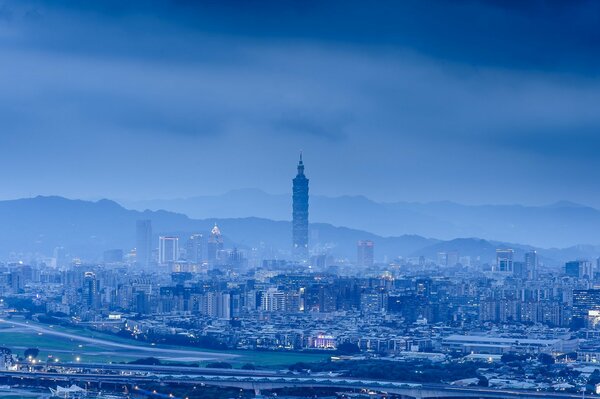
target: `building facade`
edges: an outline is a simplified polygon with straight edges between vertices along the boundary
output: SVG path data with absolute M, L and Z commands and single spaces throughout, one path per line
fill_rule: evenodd
M 309 182 L 304 173 L 304 166 L 302 158 L 302 154 L 300 154 L 300 159 L 297 168 L 297 175 L 293 180 L 293 215 L 292 228 L 293 252 L 296 257 L 306 259 L 308 255 L 308 233 L 309 224 L 308 220 L 309 200 Z

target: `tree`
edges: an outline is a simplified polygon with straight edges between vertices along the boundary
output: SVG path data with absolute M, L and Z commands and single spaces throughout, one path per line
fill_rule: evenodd
M 597 369 L 595 369 L 593 373 L 590 376 L 587 382 L 590 385 L 594 386 L 599 383 L 600 383 L 600 371 Z
M 503 363 L 507 363 L 517 361 L 521 359 L 514 353 L 506 353 L 501 356 L 501 360 Z
M 39 354 L 39 349 L 35 348 L 29 348 L 24 351 L 24 357 L 27 358 L 37 358 L 37 357 Z
M 348 342 L 345 342 L 340 344 L 337 348 L 338 353 L 342 354 L 343 355 L 350 355 L 358 353 L 360 353 L 360 349 L 357 344 Z
M 142 365 L 161 365 L 161 364 L 160 360 L 154 357 L 150 357 L 146 358 L 143 358 L 135 360 L 129 362 L 129 364 Z
M 230 363 L 224 362 L 213 362 L 215 363 L 210 363 L 205 366 L 208 368 L 209 368 L 228 369 L 230 369 L 233 367 Z
M 555 359 L 551 355 L 544 353 L 540 353 L 538 356 L 538 361 L 545 365 L 551 365 L 555 363 Z
M 483 387 L 487 387 L 489 386 L 489 382 L 487 378 L 484 376 L 478 376 L 479 380 L 477 384 L 479 386 Z

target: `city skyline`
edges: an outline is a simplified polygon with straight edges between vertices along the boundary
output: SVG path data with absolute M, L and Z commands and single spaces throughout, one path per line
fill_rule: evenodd
M 447 397 L 498 399 L 572 399 L 600 397 L 600 188 L 597 175 L 600 165 L 600 1 L 392 0 L 0 0 L 0 297 L 0 397 L 39 399 L 427 399 Z

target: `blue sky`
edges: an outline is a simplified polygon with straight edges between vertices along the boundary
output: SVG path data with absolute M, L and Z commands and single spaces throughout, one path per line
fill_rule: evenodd
M 328 195 L 360 194 L 380 200 L 436 201 L 449 200 L 466 203 L 510 203 L 543 204 L 565 199 L 600 207 L 598 176 L 600 164 L 600 4 L 592 1 L 403 1 L 88 1 L 0 0 L 0 168 L 0 198 L 53 194 L 82 198 L 167 198 L 219 193 L 242 187 L 257 187 L 273 193 L 289 192 L 299 149 L 303 149 L 312 192 Z

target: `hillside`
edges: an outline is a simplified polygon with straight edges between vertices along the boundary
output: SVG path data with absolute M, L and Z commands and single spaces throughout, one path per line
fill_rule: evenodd
M 362 196 L 350 196 L 330 197 L 310 195 L 310 216 L 312 221 L 342 226 L 372 232 L 381 236 L 396 236 L 411 234 L 448 240 L 460 237 L 477 237 L 489 240 L 524 243 L 540 247 L 567 247 L 587 243 L 600 243 L 600 236 L 597 232 L 600 225 L 600 210 L 565 201 L 545 206 L 501 205 L 464 205 L 446 201 L 425 203 L 398 202 L 388 203 L 377 202 Z M 164 209 L 186 214 L 194 218 L 219 217 L 225 218 L 254 216 L 276 220 L 290 219 L 291 201 L 290 195 L 270 194 L 254 189 L 232 190 L 222 195 L 193 197 L 184 199 L 134 201 L 121 201 L 126 206 L 133 209 Z

